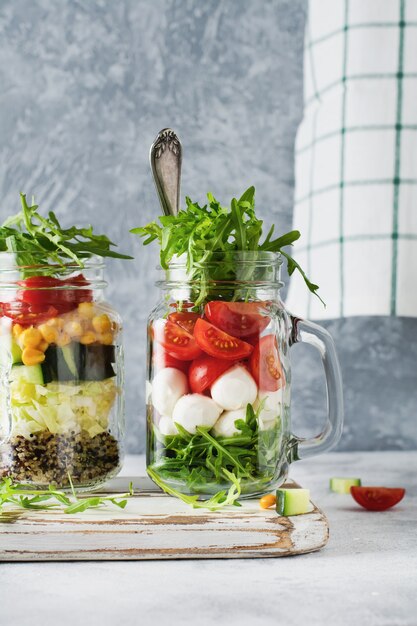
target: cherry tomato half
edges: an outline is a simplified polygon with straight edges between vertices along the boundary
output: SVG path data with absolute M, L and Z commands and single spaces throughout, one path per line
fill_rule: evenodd
M 15 323 L 25 326 L 35 325 L 43 323 L 49 319 L 58 316 L 58 311 L 55 307 L 51 306 L 44 308 L 37 305 L 30 305 L 24 302 L 20 302 L 16 301 L 11 303 L 1 303 L 1 314 L 11 319 Z
M 261 314 L 265 308 L 265 303 L 261 302 L 235 302 L 211 301 L 205 305 L 205 314 L 208 320 L 217 327 L 235 337 L 247 337 L 262 332 L 266 327 L 271 319 L 267 316 Z
M 205 355 L 203 355 L 193 361 L 192 362 L 189 371 L 189 381 L 191 389 L 194 393 L 202 393 L 212 385 L 223 373 L 229 369 L 232 365 L 229 360 L 221 360 Z
M 164 368 L 169 367 L 178 369 L 182 371 L 187 375 L 190 365 L 190 361 L 182 361 L 168 354 L 163 346 L 155 342 L 153 346 L 153 363 L 154 367 L 157 371 Z
M 199 317 L 199 314 L 195 312 L 190 312 L 183 311 L 179 312 L 174 312 L 169 314 L 168 319 L 173 322 L 179 325 L 192 335 L 194 328 L 196 322 Z
M 250 367 L 252 374 L 260 389 L 267 391 L 276 391 L 283 385 L 283 373 L 279 357 L 276 336 L 271 334 L 260 338 L 260 339 L 251 356 L 250 363 Z
M 402 500 L 405 494 L 405 489 L 401 488 L 370 487 L 362 486 L 352 486 L 350 489 L 351 494 L 357 503 L 364 508 L 371 511 L 384 511 L 394 506 Z
M 249 356 L 253 350 L 253 346 L 245 342 L 226 333 L 203 319 L 199 318 L 196 323 L 194 331 L 194 337 L 199 347 L 207 354 L 213 357 L 233 361 L 243 359 Z
M 189 361 L 200 356 L 201 351 L 193 335 L 177 324 L 167 320 L 159 319 L 154 323 L 153 328 L 154 338 L 164 347 L 168 354 L 182 361 Z

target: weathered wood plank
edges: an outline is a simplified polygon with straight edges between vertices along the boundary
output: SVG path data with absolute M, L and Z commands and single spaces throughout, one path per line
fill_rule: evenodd
M 274 510 L 260 510 L 258 500 L 242 502 L 242 507 L 213 513 L 202 510 L 193 510 L 182 502 L 159 493 L 133 496 L 125 510 L 107 508 L 90 511 L 72 517 L 58 511 L 32 511 L 10 510 L 0 518 L 0 561 L 115 560 L 171 559 L 180 558 L 238 558 L 287 556 L 320 550 L 328 541 L 328 524 L 325 516 L 313 503 L 308 514 L 289 518 L 279 517 Z

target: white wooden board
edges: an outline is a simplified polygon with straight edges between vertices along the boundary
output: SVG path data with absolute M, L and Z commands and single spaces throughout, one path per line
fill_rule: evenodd
M 115 560 L 276 557 L 306 553 L 318 550 L 326 544 L 328 539 L 328 524 L 325 515 L 312 503 L 310 512 L 304 515 L 289 517 L 279 517 L 274 510 L 260 510 L 258 500 L 242 500 L 242 508 L 233 507 L 214 513 L 203 510 L 194 510 L 178 500 L 160 493 L 143 492 L 131 498 L 125 510 L 109 507 L 74 515 L 68 515 L 58 511 L 29 511 L 9 508 L 0 517 L 0 561 Z

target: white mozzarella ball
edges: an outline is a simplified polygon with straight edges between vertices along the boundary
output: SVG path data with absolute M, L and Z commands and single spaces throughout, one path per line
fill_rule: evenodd
M 176 403 L 180 397 L 187 393 L 188 389 L 188 383 L 187 376 L 181 371 L 175 368 L 168 367 L 161 370 L 157 373 L 152 382 L 152 403 L 156 410 L 162 415 L 170 417 Z
M 177 435 L 178 431 L 171 417 L 166 416 L 162 416 L 159 422 L 158 428 L 161 434 L 165 436 Z
M 235 425 L 235 420 L 242 420 L 246 421 L 246 408 L 242 408 L 232 411 L 227 411 L 223 412 L 215 424 L 212 433 L 217 437 L 230 437 L 241 432 Z
M 270 423 L 273 424 L 281 414 L 282 406 L 282 390 L 274 391 L 268 391 L 260 390 L 255 405 L 255 411 L 259 406 L 263 402 L 263 408 L 259 415 L 260 421 L 264 424 Z
M 252 404 L 256 400 L 258 389 L 254 380 L 245 367 L 238 365 L 228 370 L 215 381 L 211 388 L 211 395 L 214 401 L 225 410 L 236 410 L 241 408 L 245 408 L 248 403 Z
M 221 412 L 221 408 L 209 397 L 199 394 L 189 394 L 181 397 L 175 405 L 172 417 L 173 421 L 184 427 L 190 434 L 195 434 L 197 426 L 202 426 L 212 428 L 216 422 Z

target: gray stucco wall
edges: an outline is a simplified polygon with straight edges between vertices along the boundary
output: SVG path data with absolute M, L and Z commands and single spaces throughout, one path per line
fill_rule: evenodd
M 128 441 L 129 451 L 144 450 L 144 360 L 146 316 L 157 297 L 154 281 L 157 249 L 143 249 L 127 230 L 156 216 L 160 210 L 149 174 L 148 149 L 157 131 L 168 125 L 176 128 L 184 143 L 183 194 L 202 199 L 208 189 L 225 201 L 254 183 L 261 213 L 285 232 L 291 225 L 293 190 L 293 147 L 296 128 L 302 115 L 303 34 L 307 9 L 305 0 L 209 0 L 131 0 L 78 2 L 74 0 L 3 0 L 0 7 L 0 218 L 18 210 L 18 190 L 34 195 L 44 210 L 55 209 L 66 222 L 91 222 L 137 258 L 134 262 L 110 262 L 108 297 L 125 316 Z M 342 449 L 385 448 L 411 448 L 417 445 L 414 411 L 417 404 L 415 368 L 417 352 L 416 325 L 413 320 L 345 320 L 328 323 L 339 347 L 346 382 L 347 424 Z M 311 433 L 320 422 L 322 394 L 315 359 L 305 350 L 295 349 L 294 419 L 299 433 Z M 395 378 L 395 394 L 386 385 Z

